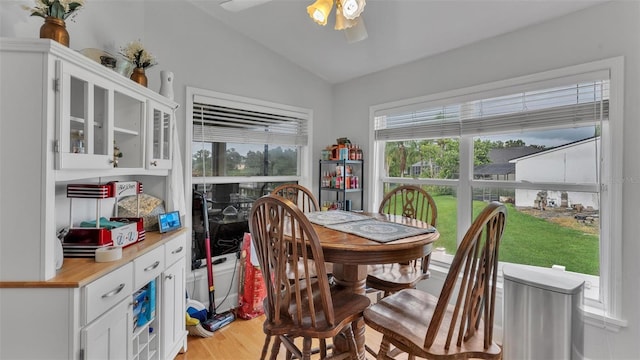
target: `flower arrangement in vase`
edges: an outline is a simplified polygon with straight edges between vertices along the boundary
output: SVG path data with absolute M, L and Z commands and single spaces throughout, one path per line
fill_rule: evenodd
M 77 12 L 84 4 L 84 0 L 35 0 L 35 7 L 30 7 L 25 5 L 21 6 L 26 10 L 31 12 L 31 16 L 38 16 L 43 18 L 45 22 L 40 29 L 40 38 L 45 38 L 54 40 L 68 47 L 69 45 L 69 34 L 67 30 L 65 21 L 69 18 L 73 19 Z
M 131 42 L 121 49 L 121 54 L 134 64 L 135 67 L 130 77 L 133 80 L 146 87 L 147 85 L 147 78 L 144 70 L 157 64 L 155 58 L 151 53 L 147 51 L 139 40 Z

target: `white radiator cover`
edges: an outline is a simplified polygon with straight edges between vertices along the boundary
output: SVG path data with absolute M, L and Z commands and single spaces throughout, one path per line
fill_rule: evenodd
M 213 265 L 216 312 L 219 313 L 238 307 L 238 291 L 239 261 L 236 253 L 229 254 L 213 257 L 213 261 L 225 258 L 224 263 Z M 205 265 L 204 267 L 191 271 L 191 274 L 187 274 L 186 289 L 190 298 L 200 302 L 209 308 L 207 269 Z

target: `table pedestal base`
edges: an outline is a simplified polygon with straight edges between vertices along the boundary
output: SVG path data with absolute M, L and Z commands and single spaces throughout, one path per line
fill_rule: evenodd
M 353 292 L 357 294 L 365 295 L 365 289 L 368 265 L 333 264 L 333 275 L 335 276 L 337 284 L 352 289 Z M 365 360 L 365 324 L 363 319 L 359 319 L 353 325 L 353 330 L 357 348 L 358 355 L 358 359 Z M 348 347 L 344 338 L 345 337 L 336 337 L 334 340 L 334 345 L 339 352 L 348 351 Z

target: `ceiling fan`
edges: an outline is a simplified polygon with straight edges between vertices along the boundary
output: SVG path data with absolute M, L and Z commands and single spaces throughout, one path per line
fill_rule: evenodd
M 326 25 L 328 16 L 335 2 L 336 8 L 336 15 L 335 30 L 343 30 L 346 38 L 349 43 L 357 42 L 366 39 L 368 36 L 363 17 L 360 16 L 366 4 L 365 0 L 316 0 L 313 4 L 307 7 L 307 11 L 310 17 L 317 23 L 321 25 Z M 272 1 L 273 0 L 220 0 L 219 5 L 227 11 L 238 12 L 256 6 Z
M 230 11 L 235 12 L 241 11 L 246 9 L 252 7 L 271 1 L 272 0 L 221 0 L 219 4 L 226 10 Z

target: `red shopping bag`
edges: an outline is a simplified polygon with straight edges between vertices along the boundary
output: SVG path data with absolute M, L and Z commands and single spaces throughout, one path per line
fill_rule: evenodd
M 252 263 L 251 258 L 251 254 L 253 250 L 251 234 L 245 232 L 241 253 L 241 273 L 240 280 L 238 317 L 245 319 L 252 319 L 264 313 L 263 301 L 266 296 L 266 290 L 261 271 L 256 260 Z

